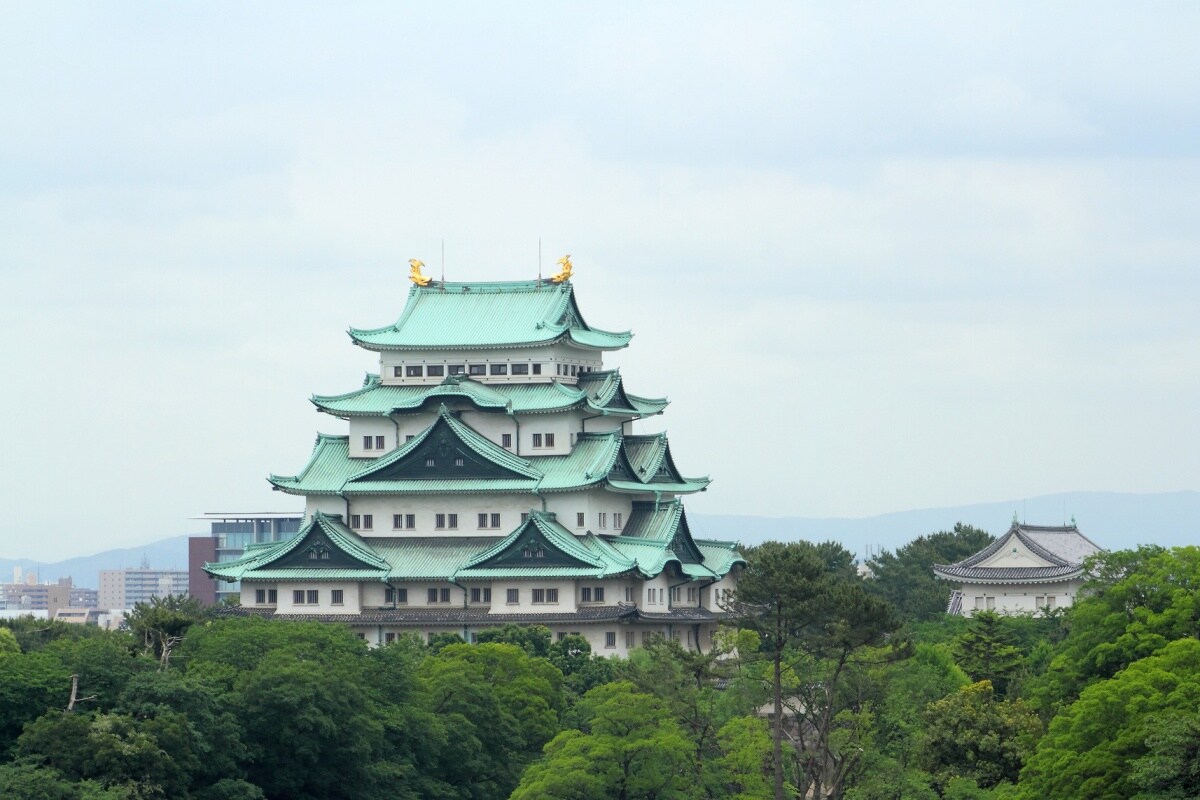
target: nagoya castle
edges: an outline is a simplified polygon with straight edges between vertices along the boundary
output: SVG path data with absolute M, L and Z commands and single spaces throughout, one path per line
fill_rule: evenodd
M 354 392 L 311 397 L 318 410 L 348 423 L 348 434 L 318 434 L 310 460 L 296 474 L 269 476 L 275 490 L 305 497 L 305 523 L 289 541 L 249 547 L 238 561 L 205 565 L 211 577 L 241 582 L 241 608 L 234 613 L 345 623 L 373 645 L 386 644 L 402 633 L 455 633 L 472 642 L 479 631 L 510 623 L 546 625 L 557 637 L 581 633 L 597 653 L 622 655 L 656 635 L 675 639 L 688 650 L 710 650 L 723 596 L 733 588 L 742 560 L 735 543 L 693 538 L 681 497 L 706 489 L 708 477 L 689 477 L 676 466 L 666 434 L 634 434 L 635 422 L 662 413 L 668 401 L 627 392 L 619 370 L 604 368 L 603 355 L 627 347 L 633 334 L 597 329 L 586 322 L 576 301 L 568 256 L 553 278 L 517 282 L 453 283 L 431 281 L 414 259 L 407 303 L 394 325 L 348 331 L 354 344 L 379 354 L 379 371 Z

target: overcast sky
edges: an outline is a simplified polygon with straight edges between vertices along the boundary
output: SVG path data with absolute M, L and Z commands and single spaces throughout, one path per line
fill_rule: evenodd
M 846 517 L 1076 490 L 1159 491 L 1200 488 L 1200 5 L 1192 3 L 658 4 L 77 3 L 9 3 L 0 30 L 0 282 L 4 438 L 0 474 L 0 555 L 55 559 L 199 530 L 198 512 L 300 509 L 301 499 L 271 492 L 264 476 L 302 468 L 317 430 L 343 434 L 345 423 L 314 412 L 307 396 L 355 389 L 376 359 L 350 344 L 344 330 L 392 323 L 408 291 L 406 259 L 420 257 L 436 272 L 444 239 L 448 280 L 522 280 L 536 276 L 539 236 L 546 265 L 572 252 L 581 309 L 594 326 L 635 331 L 632 347 L 611 357 L 635 393 L 672 398 L 663 418 L 682 471 L 716 478 L 708 492 L 688 501 L 693 512 Z

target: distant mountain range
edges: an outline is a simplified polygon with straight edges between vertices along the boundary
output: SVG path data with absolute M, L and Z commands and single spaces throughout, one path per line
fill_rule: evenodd
M 955 522 L 965 522 L 998 535 L 1009 527 L 1014 517 L 1032 524 L 1060 525 L 1074 517 L 1082 532 L 1106 549 L 1123 549 L 1146 543 L 1173 546 L 1200 544 L 1200 491 L 1166 493 L 1140 494 L 1099 492 L 1070 492 L 1017 500 L 952 507 L 904 511 L 863 518 L 780 518 L 727 515 L 688 515 L 694 535 L 701 538 L 736 539 L 749 546 L 768 540 L 804 539 L 814 541 L 834 540 L 861 557 L 884 549 L 894 550 L 920 535 L 953 528 Z M 76 586 L 97 587 L 99 570 L 136 566 L 144 561 L 157 569 L 187 569 L 187 535 L 155 541 L 140 547 L 104 551 L 95 555 L 42 564 L 26 559 L 0 558 L 0 582 L 11 581 L 14 567 L 35 571 L 42 582 L 70 575 Z

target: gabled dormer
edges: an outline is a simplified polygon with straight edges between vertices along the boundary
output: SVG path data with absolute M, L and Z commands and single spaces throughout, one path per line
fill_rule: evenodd
M 634 562 L 621 557 L 610 548 L 593 548 L 558 524 L 554 513 L 533 511 L 516 530 L 500 542 L 466 562 L 456 574 L 457 578 L 491 577 L 497 574 L 536 577 L 549 575 L 590 577 L 621 573 L 633 568 Z
M 479 434 L 457 419 L 443 404 L 434 423 L 393 452 L 374 462 L 350 478 L 352 482 L 411 480 L 500 479 L 515 479 L 536 480 L 542 475 L 527 462 Z

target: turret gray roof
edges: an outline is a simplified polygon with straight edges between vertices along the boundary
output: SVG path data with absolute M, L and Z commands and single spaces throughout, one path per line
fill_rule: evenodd
M 1073 579 L 1082 574 L 1083 559 L 1103 550 L 1082 534 L 1074 524 L 1067 526 L 1038 526 L 1014 522 L 1011 528 L 987 547 L 964 560 L 949 565 L 933 564 L 934 574 L 939 578 L 974 583 L 1012 583 L 1060 581 Z M 1014 538 L 1036 555 L 1049 562 L 1047 566 L 1013 567 L 986 567 L 978 566 L 1009 545 Z

